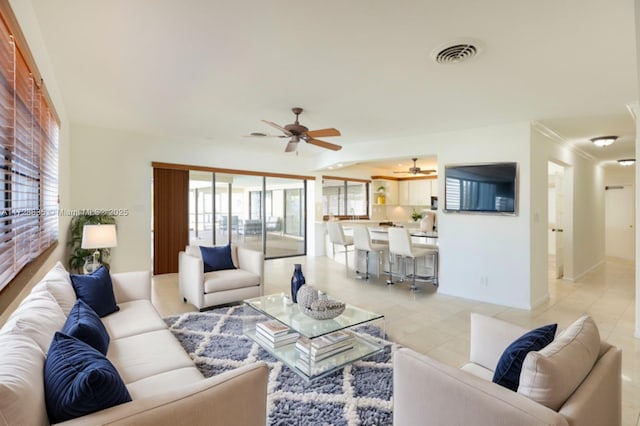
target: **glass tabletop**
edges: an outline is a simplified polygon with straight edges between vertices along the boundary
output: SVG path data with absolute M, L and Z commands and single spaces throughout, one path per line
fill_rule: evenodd
M 303 313 L 299 308 L 297 304 L 285 304 L 286 299 L 284 293 L 279 293 L 250 299 L 243 301 L 248 305 L 262 313 L 279 321 L 285 324 L 305 337 L 310 338 L 314 338 L 340 330 L 383 318 L 383 315 L 367 311 L 363 309 L 347 304 L 344 312 L 334 319 L 322 320 L 317 320 L 310 317 Z

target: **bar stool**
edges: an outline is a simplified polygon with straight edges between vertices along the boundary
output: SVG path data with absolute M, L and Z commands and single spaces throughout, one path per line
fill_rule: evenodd
M 332 250 L 334 259 L 335 257 L 335 245 L 338 244 L 344 247 L 345 258 L 345 262 L 348 267 L 348 259 L 347 255 L 348 247 L 354 245 L 353 237 L 349 236 L 345 236 L 342 226 L 339 222 L 333 221 L 327 222 L 327 226 L 329 237 L 332 244 Z
M 411 290 L 417 290 L 416 284 L 417 268 L 416 258 L 432 256 L 433 261 L 433 274 L 430 278 L 435 286 L 438 286 L 437 277 L 437 273 L 438 251 L 436 246 L 430 246 L 427 248 L 422 248 L 418 249 L 414 248 L 408 230 L 404 228 L 389 228 L 388 232 L 389 240 L 389 248 L 390 256 L 398 256 L 403 260 L 407 258 L 413 260 L 413 270 Z M 403 267 L 402 279 L 406 276 L 406 263 Z M 390 270 L 390 281 L 392 276 Z
M 378 252 L 378 256 L 377 277 L 380 277 L 380 264 L 384 253 L 388 248 L 388 244 L 372 244 L 368 228 L 364 226 L 356 226 L 353 228 L 354 248 L 355 251 L 365 251 L 365 280 L 369 280 L 369 258 L 370 252 Z M 356 269 L 358 268 L 357 257 L 355 264 L 356 274 L 359 274 L 361 279 L 361 272 Z

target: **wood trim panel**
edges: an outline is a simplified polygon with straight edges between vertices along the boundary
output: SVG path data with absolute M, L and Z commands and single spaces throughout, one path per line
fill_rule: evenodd
M 188 228 L 188 205 L 189 173 L 185 170 L 177 170 L 154 168 L 153 173 L 153 197 L 154 201 L 153 210 L 154 225 L 153 236 L 154 258 L 153 274 L 178 273 L 178 253 L 184 250 L 189 241 Z
M 433 180 L 438 179 L 438 175 L 425 176 L 413 177 L 399 177 L 383 176 L 380 175 L 376 176 L 372 176 L 371 179 L 376 180 L 382 180 L 399 181 L 422 180 Z
M 188 170 L 198 171 L 245 175 L 256 176 L 261 176 L 280 178 L 312 180 L 317 178 L 313 176 L 297 175 L 276 173 L 233 169 L 220 168 L 201 166 L 177 164 L 160 162 L 151 162 L 152 167 L 173 170 L 183 170 L 190 171 Z
M 323 174 L 322 179 L 326 179 L 337 180 L 348 181 L 366 183 L 371 183 L 371 180 L 366 179 L 350 178 L 346 177 L 328 176 L 324 175 Z

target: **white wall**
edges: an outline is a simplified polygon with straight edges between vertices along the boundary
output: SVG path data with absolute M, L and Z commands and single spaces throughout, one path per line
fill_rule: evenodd
M 604 171 L 593 159 L 546 134 L 543 128 L 534 125 L 532 132 L 532 161 L 536 176 L 532 178 L 536 183 L 536 189 L 532 202 L 537 213 L 546 215 L 548 207 L 548 175 L 537 172 L 542 166 L 546 169 L 549 161 L 565 166 L 565 196 L 568 202 L 565 212 L 564 236 L 565 242 L 564 246 L 565 280 L 575 281 L 604 261 Z M 547 232 L 536 223 L 532 225 L 534 253 L 539 253 L 539 246 L 545 246 L 545 259 L 548 245 Z M 533 272 L 545 271 L 546 260 L 535 257 L 532 262 Z M 535 281 L 543 281 L 542 276 Z
M 305 175 L 314 175 L 309 172 L 308 161 L 302 156 L 290 156 L 280 152 L 276 155 L 264 153 L 256 154 L 255 150 L 229 143 L 206 141 L 190 141 L 182 139 L 137 134 L 125 131 L 74 125 L 72 131 L 71 177 L 72 181 L 72 207 L 76 209 L 127 209 L 130 215 L 117 217 L 118 229 L 118 247 L 112 249 L 112 269 L 118 272 L 151 268 L 151 219 L 152 161 L 258 171 Z M 313 209 L 314 188 L 309 189 L 309 223 L 314 221 Z M 314 247 L 311 235 L 310 247 Z M 314 229 L 310 223 L 308 229 Z
M 519 214 L 515 216 L 503 216 L 460 214 L 438 212 L 438 221 L 440 256 L 440 293 L 527 309 L 532 306 L 530 294 L 530 232 L 529 228 L 530 204 L 530 128 L 529 123 L 518 123 L 508 125 L 426 135 L 410 138 L 371 142 L 366 144 L 347 145 L 340 153 L 326 153 L 318 159 L 317 168 L 340 162 L 345 162 L 421 156 L 437 156 L 439 169 L 444 171 L 444 165 L 452 163 L 510 161 L 517 161 L 520 169 L 519 194 Z M 444 179 L 439 179 L 439 194 L 444 194 Z
M 636 225 L 636 242 L 635 240 L 636 251 L 635 278 L 636 282 L 635 327 L 635 336 L 640 339 L 640 250 L 636 249 L 640 246 L 640 231 Z M 636 49 L 636 60 L 640 62 L 640 0 L 635 0 L 634 4 L 635 8 Z M 638 114 L 640 114 L 640 108 L 637 102 L 632 107 L 636 124 L 636 138 L 635 151 L 637 156 L 640 151 L 640 123 L 638 119 Z M 635 219 L 636 224 L 640 223 L 640 197 L 636 195 L 636 215 Z M 635 188 L 640 187 L 640 173 L 638 173 L 636 166 L 635 183 Z M 638 80 L 640 89 L 640 64 L 638 64 Z M 640 92 L 635 94 L 637 99 L 640 98 Z
M 367 144 L 346 146 L 339 156 L 335 153 L 327 153 L 318 159 L 316 167 L 323 167 L 337 162 L 364 161 L 391 158 L 437 155 L 439 169 L 450 163 L 516 161 L 519 165 L 519 212 L 517 216 L 470 215 L 438 212 L 440 255 L 440 292 L 446 294 L 526 309 L 534 307 L 548 299 L 548 217 L 548 161 L 568 166 L 565 181 L 565 193 L 571 197 L 565 212 L 567 218 L 564 239 L 576 239 L 577 249 L 565 243 L 566 271 L 570 279 L 582 275 L 598 265 L 604 257 L 604 232 L 603 171 L 592 160 L 569 148 L 566 143 L 550 139 L 528 123 L 517 123 L 509 125 L 472 129 L 390 141 L 379 141 Z M 439 193 L 444 194 L 444 179 L 439 179 Z

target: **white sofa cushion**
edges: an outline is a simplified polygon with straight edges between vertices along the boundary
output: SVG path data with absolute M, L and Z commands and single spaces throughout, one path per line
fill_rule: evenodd
M 55 266 L 51 269 L 39 283 L 33 288 L 32 293 L 43 291 L 47 291 L 53 296 L 64 313 L 66 317 L 74 305 L 77 298 L 71 282 L 70 276 L 60 261 L 58 261 Z
M 233 270 L 223 270 L 205 273 L 204 276 L 204 289 L 205 293 L 211 293 L 248 287 L 253 286 L 258 286 L 260 283 L 260 278 L 259 276 L 247 271 L 239 269 Z
M 551 343 L 541 350 L 528 353 L 524 361 L 520 377 L 518 392 L 552 409 L 557 411 L 582 382 L 591 370 L 598 356 L 600 349 L 600 336 L 595 322 L 588 316 L 583 316 L 568 327 Z
M 55 332 L 62 329 L 66 321 L 66 317 L 56 300 L 49 292 L 43 291 L 35 293 L 30 293 L 12 314 L 2 328 L 2 332 L 13 332 L 20 333 L 32 339 L 41 349 L 46 354 L 52 339 Z
M 31 338 L 22 334 L 11 332 L 3 332 L 0 336 L 0 425 L 49 425 L 46 410 L 43 380 L 43 373 L 45 354 Z
M 112 339 L 116 339 L 139 334 L 151 331 L 166 329 L 168 327 L 161 318 L 149 300 L 132 300 L 134 301 L 124 302 L 119 304 L 120 310 L 101 319 L 108 333 Z
M 155 375 L 176 369 L 193 366 L 193 361 L 170 331 L 165 329 L 145 333 L 112 340 L 107 353 L 107 357 L 115 366 L 126 385 L 127 384 Z
M 180 387 L 203 380 L 203 376 L 195 366 L 173 370 L 155 375 L 127 384 L 127 387 L 131 396 L 134 400 L 153 396 L 167 391 L 166 390 Z

